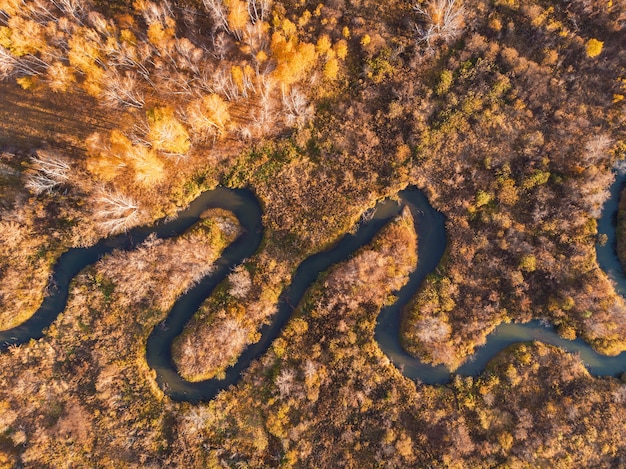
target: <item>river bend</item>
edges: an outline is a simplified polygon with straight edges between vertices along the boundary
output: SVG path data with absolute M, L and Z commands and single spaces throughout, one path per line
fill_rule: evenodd
M 241 223 L 244 233 L 226 248 L 216 262 L 213 271 L 177 300 L 164 321 L 154 328 L 147 341 L 146 358 L 161 388 L 174 400 L 195 402 L 210 400 L 220 391 L 236 383 L 244 370 L 265 353 L 291 316 L 294 308 L 320 273 L 347 259 L 359 248 L 369 243 L 380 229 L 400 212 L 402 206 L 391 200 L 379 201 L 372 216 L 360 222 L 354 233 L 347 234 L 328 250 L 312 255 L 299 265 L 288 288 L 280 295 L 278 309 L 270 324 L 262 327 L 260 340 L 246 348 L 234 366 L 227 368 L 225 380 L 212 379 L 194 383 L 184 380 L 177 372 L 171 356 L 171 345 L 195 312 L 218 284 L 223 281 L 233 267 L 255 253 L 262 239 L 261 207 L 251 191 L 218 187 L 199 196 L 173 221 L 158 221 L 154 226 L 134 228 L 125 234 L 107 238 L 88 248 L 73 248 L 62 254 L 53 268 L 48 294 L 34 315 L 24 323 L 12 329 L 0 332 L 0 350 L 41 337 L 66 306 L 70 282 L 79 272 L 115 249 L 129 250 L 140 244 L 153 232 L 160 238 L 169 238 L 181 234 L 199 220 L 202 212 L 209 208 L 221 208 L 232 211 Z M 406 377 L 430 384 L 446 384 L 452 377 L 444 366 L 433 367 L 411 356 L 401 347 L 399 334 L 401 313 L 428 274 L 436 268 L 446 248 L 445 220 L 443 215 L 431 207 L 423 193 L 415 188 L 399 192 L 400 204 L 408 206 L 412 213 L 418 235 L 418 264 L 405 286 L 396 293 L 397 301 L 380 312 L 374 336 L 381 349 Z M 456 374 L 478 376 L 495 355 L 511 344 L 535 340 L 554 345 L 579 354 L 593 375 L 616 375 L 626 370 L 626 352 L 614 358 L 600 355 L 582 340 L 569 341 L 558 336 L 554 329 L 537 320 L 524 324 L 503 324 L 487 337 L 487 343 L 458 370 Z M 615 244 L 615 223 L 620 191 L 626 179 L 621 175 L 611 187 L 611 196 L 598 223 L 599 231 L 608 235 L 609 240 L 605 246 L 598 246 L 598 262 L 616 284 L 616 288 L 623 295 L 626 291 L 626 277 L 617 259 Z

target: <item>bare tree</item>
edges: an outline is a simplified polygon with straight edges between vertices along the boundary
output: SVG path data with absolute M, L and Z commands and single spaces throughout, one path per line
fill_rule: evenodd
M 265 75 L 261 79 L 259 108 L 252 119 L 254 124 L 253 128 L 255 134 L 260 135 L 266 133 L 267 129 L 273 118 L 273 111 L 272 93 L 275 83 L 269 76 Z
M 218 32 L 212 36 L 212 40 L 213 46 L 211 50 L 211 54 L 218 60 L 223 60 L 226 55 L 231 48 L 231 44 L 229 39 L 227 35 L 222 32 Z
M 211 417 L 210 411 L 205 407 L 194 407 L 182 417 L 183 429 L 184 434 L 195 434 L 202 431 L 202 430 Z
M 244 41 L 248 44 L 255 53 L 268 47 L 268 35 L 262 22 L 258 22 L 254 23 L 248 23 L 245 28 L 243 32 Z
M 150 70 L 146 67 L 150 62 L 150 57 L 153 50 L 149 47 L 143 49 L 124 41 L 121 42 L 115 37 L 111 35 L 103 46 L 103 49 L 108 59 L 107 65 L 112 68 L 123 68 L 132 69 L 138 73 L 146 82 L 154 88 L 155 86 L 152 80 Z M 147 52 L 147 56 L 140 57 L 141 53 L 145 54 Z
M 150 132 L 150 127 L 146 120 L 139 120 L 134 123 L 132 130 L 129 136 L 129 138 L 133 145 L 140 145 L 148 147 L 153 146 L 148 136 Z
M 198 94 L 203 94 L 203 92 L 207 92 L 211 93 L 214 91 L 213 86 L 213 70 L 208 61 L 200 72 L 200 74 L 195 77 L 195 85 L 201 93 Z
M 230 283 L 229 293 L 236 298 L 240 299 L 244 299 L 247 295 L 251 288 L 252 283 L 249 271 L 242 265 L 236 266 L 228 277 L 229 285 Z
M 203 0 L 203 4 L 215 22 L 215 29 L 222 29 L 226 31 L 229 31 L 227 15 L 226 9 L 222 1 L 223 0 Z
M 187 74 L 180 71 L 163 70 L 163 73 L 159 74 L 159 91 L 165 92 L 174 95 L 179 95 L 186 96 L 194 94 L 196 90 L 195 89 L 194 84 Z
M 252 139 L 252 132 L 249 126 L 245 125 L 247 126 L 239 126 L 236 131 L 236 134 L 240 141 L 248 141 Z
M 196 47 L 188 38 L 183 38 L 175 41 L 175 48 L 178 53 L 177 56 L 177 63 L 178 67 L 192 72 L 199 76 L 204 52 L 201 48 Z
M 25 186 L 37 195 L 45 192 L 50 193 L 56 187 L 67 181 L 68 181 L 71 168 L 68 162 L 61 156 L 44 152 L 39 152 L 37 157 L 31 158 L 32 166 L 27 180 Z
M 430 0 L 423 4 L 416 4 L 413 8 L 422 18 L 424 25 L 415 27 L 418 34 L 419 41 L 425 43 L 431 48 L 432 42 L 440 39 L 447 42 L 457 37 L 461 30 L 463 22 L 464 7 L 456 0 Z
M 160 23 L 166 27 L 168 20 L 174 17 L 171 5 L 167 0 L 161 0 L 158 4 L 150 1 L 144 3 L 144 7 L 141 12 L 147 24 L 150 25 L 156 23 Z
M 264 21 L 270 9 L 270 0 L 247 0 L 247 6 L 250 18 L 253 23 Z
M 88 22 L 94 27 L 96 31 L 105 36 L 110 36 L 110 29 L 112 25 L 110 23 L 100 12 L 91 11 L 88 15 Z
M 241 93 L 244 98 L 248 98 L 250 93 L 256 93 L 256 89 L 255 84 L 253 79 L 253 75 L 254 71 L 249 67 L 247 67 L 247 71 L 245 68 L 242 77 L 242 86 Z
M 142 108 L 145 104 L 144 95 L 138 86 L 135 73 L 131 72 L 126 72 L 123 76 L 114 68 L 109 68 L 106 73 L 105 87 L 103 91 L 103 97 L 105 101 L 112 106 L 122 106 L 138 108 Z
M 7 246 L 11 248 L 17 247 L 22 240 L 30 233 L 30 229 L 26 226 L 22 225 L 15 221 L 6 221 L 0 220 L 0 241 L 4 243 Z
M 602 159 L 608 157 L 608 152 L 614 141 L 605 133 L 593 135 L 585 145 L 583 157 L 583 161 L 589 164 L 596 164 Z
M 41 75 L 50 64 L 36 56 L 30 54 L 22 56 L 18 58 L 13 56 L 8 49 L 0 45 L 0 80 L 15 76 L 32 76 Z
M 231 72 L 221 68 L 213 75 L 213 90 L 215 93 L 223 95 L 227 100 L 231 101 L 239 99 L 240 95 L 240 91 L 238 85 L 234 81 Z
M 295 373 L 292 369 L 284 368 L 280 373 L 276 379 L 275 383 L 277 387 L 281 397 L 286 397 L 290 395 L 294 387 Z
M 602 206 L 610 196 L 608 189 L 614 179 L 614 174 L 610 171 L 604 171 L 595 166 L 590 166 L 584 173 L 585 177 L 581 180 L 577 180 L 575 190 L 579 194 L 581 206 L 585 208 L 592 217 L 597 218 L 601 215 Z
M 140 214 L 139 205 L 130 197 L 118 192 L 112 192 L 102 188 L 97 195 L 96 202 L 96 208 L 94 215 L 100 228 L 110 234 L 112 234 L 126 231 L 137 224 Z
M 295 88 L 292 88 L 287 94 L 283 89 L 282 97 L 282 101 L 285 111 L 285 119 L 288 126 L 302 127 L 311 118 L 313 111 L 312 107 L 308 103 L 305 95 Z
M 8 50 L 2 46 L 0 46 L 0 79 L 5 79 L 11 77 L 15 72 L 16 67 L 18 62 L 16 58 L 12 56 Z

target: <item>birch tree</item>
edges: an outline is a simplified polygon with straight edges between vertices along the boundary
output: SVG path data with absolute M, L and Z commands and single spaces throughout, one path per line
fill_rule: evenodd
M 430 0 L 426 2 L 414 5 L 413 9 L 420 15 L 424 25 L 416 27 L 419 42 L 425 42 L 429 48 L 435 40 L 441 40 L 448 42 L 454 39 L 460 34 L 463 24 L 463 17 L 465 10 L 458 0 Z
M 36 194 L 51 193 L 53 189 L 68 181 L 71 169 L 67 160 L 59 155 L 40 151 L 36 157 L 31 158 L 31 167 L 29 171 L 25 186 L 27 188 Z
M 119 192 L 112 191 L 105 189 L 101 189 L 96 195 L 94 216 L 99 227 L 105 232 L 109 234 L 113 234 L 126 231 L 132 227 L 137 225 L 139 221 L 140 210 L 138 204 L 134 199 Z

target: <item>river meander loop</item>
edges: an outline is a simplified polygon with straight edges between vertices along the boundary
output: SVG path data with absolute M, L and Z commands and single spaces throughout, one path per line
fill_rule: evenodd
M 184 380 L 177 372 L 171 356 L 171 344 L 201 304 L 236 265 L 257 251 L 263 236 L 260 205 L 253 194 L 246 190 L 235 190 L 218 187 L 199 196 L 173 222 L 158 221 L 155 226 L 136 228 L 125 234 L 107 238 L 88 248 L 73 248 L 62 254 L 53 269 L 48 295 L 34 315 L 21 325 L 0 333 L 0 350 L 40 337 L 66 306 L 70 282 L 79 272 L 115 249 L 129 250 L 140 244 L 153 232 L 160 238 L 170 238 L 181 234 L 199 220 L 200 214 L 208 208 L 221 208 L 232 211 L 241 223 L 244 233 L 224 250 L 211 273 L 178 299 L 164 321 L 154 328 L 147 341 L 146 360 L 156 372 L 156 379 L 162 389 L 174 400 L 194 402 L 211 400 L 220 391 L 236 383 L 245 369 L 264 354 L 281 331 L 308 288 L 324 270 L 347 259 L 359 248 L 369 243 L 382 227 L 400 213 L 402 205 L 390 200 L 379 202 L 372 216 L 360 222 L 355 232 L 346 235 L 330 249 L 310 256 L 298 266 L 290 285 L 280 296 L 277 311 L 270 324 L 261 328 L 261 340 L 247 347 L 234 366 L 227 368 L 225 380 L 212 379 L 194 383 Z M 430 384 L 446 384 L 452 377 L 444 366 L 433 367 L 411 356 L 401 347 L 399 330 L 402 311 L 428 274 L 436 268 L 446 248 L 445 220 L 443 215 L 431 207 L 423 193 L 415 188 L 399 192 L 400 204 L 410 207 L 418 236 L 418 265 L 405 286 L 396 293 L 397 301 L 380 312 L 374 336 L 381 349 L 406 377 Z M 570 341 L 563 339 L 551 328 L 538 321 L 525 324 L 503 324 L 487 337 L 487 343 L 456 372 L 462 375 L 479 375 L 495 355 L 513 343 L 537 340 L 579 353 L 593 375 L 617 375 L 626 369 L 626 352 L 614 358 L 599 355 L 581 340 Z M 611 188 L 611 197 L 599 222 L 599 229 L 610 237 L 606 250 L 598 249 L 598 261 L 615 282 L 621 282 L 619 293 L 626 293 L 626 279 L 621 268 L 616 275 L 614 264 L 607 264 L 603 259 L 617 259 L 614 244 L 614 220 L 620 190 L 626 179 L 623 175 Z

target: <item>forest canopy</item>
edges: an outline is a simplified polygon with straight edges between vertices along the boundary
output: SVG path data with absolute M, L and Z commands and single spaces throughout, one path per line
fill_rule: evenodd
M 445 217 L 447 249 L 437 268 L 422 282 L 402 316 L 400 339 L 405 350 L 424 361 L 456 370 L 500 323 L 543 319 L 567 339 L 582 338 L 604 355 L 626 351 L 626 304 L 596 259 L 597 222 L 615 176 L 613 169 L 626 155 L 626 4 L 606 1 L 422 0 L 415 1 L 169 0 L 164 1 L 0 0 L 0 331 L 8 331 L 29 319 L 55 288 L 49 279 L 61 254 L 120 234 L 133 249 L 114 251 L 79 273 L 70 284 L 67 306 L 40 338 L 0 352 L 0 467 L 467 467 L 618 467 L 626 465 L 626 385 L 615 377 L 592 377 L 578 357 L 539 342 L 514 345 L 497 355 L 479 377 L 455 377 L 447 385 L 433 386 L 405 377 L 381 350 L 374 334 L 377 317 L 420 261 L 413 216 L 406 210 L 381 228 L 371 241 L 318 277 L 266 353 L 244 370 L 240 380 L 208 402 L 177 402 L 160 387 L 145 355 L 150 332 L 164 326 L 173 304 L 207 275 L 243 230 L 232 212 L 208 210 L 193 228 L 172 239 L 151 237 L 135 245 L 128 230 L 172 219 L 198 195 L 219 185 L 250 189 L 262 207 L 263 240 L 257 252 L 235 265 L 198 309 L 170 350 L 180 375 L 191 381 L 222 377 L 273 318 L 282 293 L 305 258 L 330 247 L 369 217 L 375 204 L 409 186 L 419 188 Z

